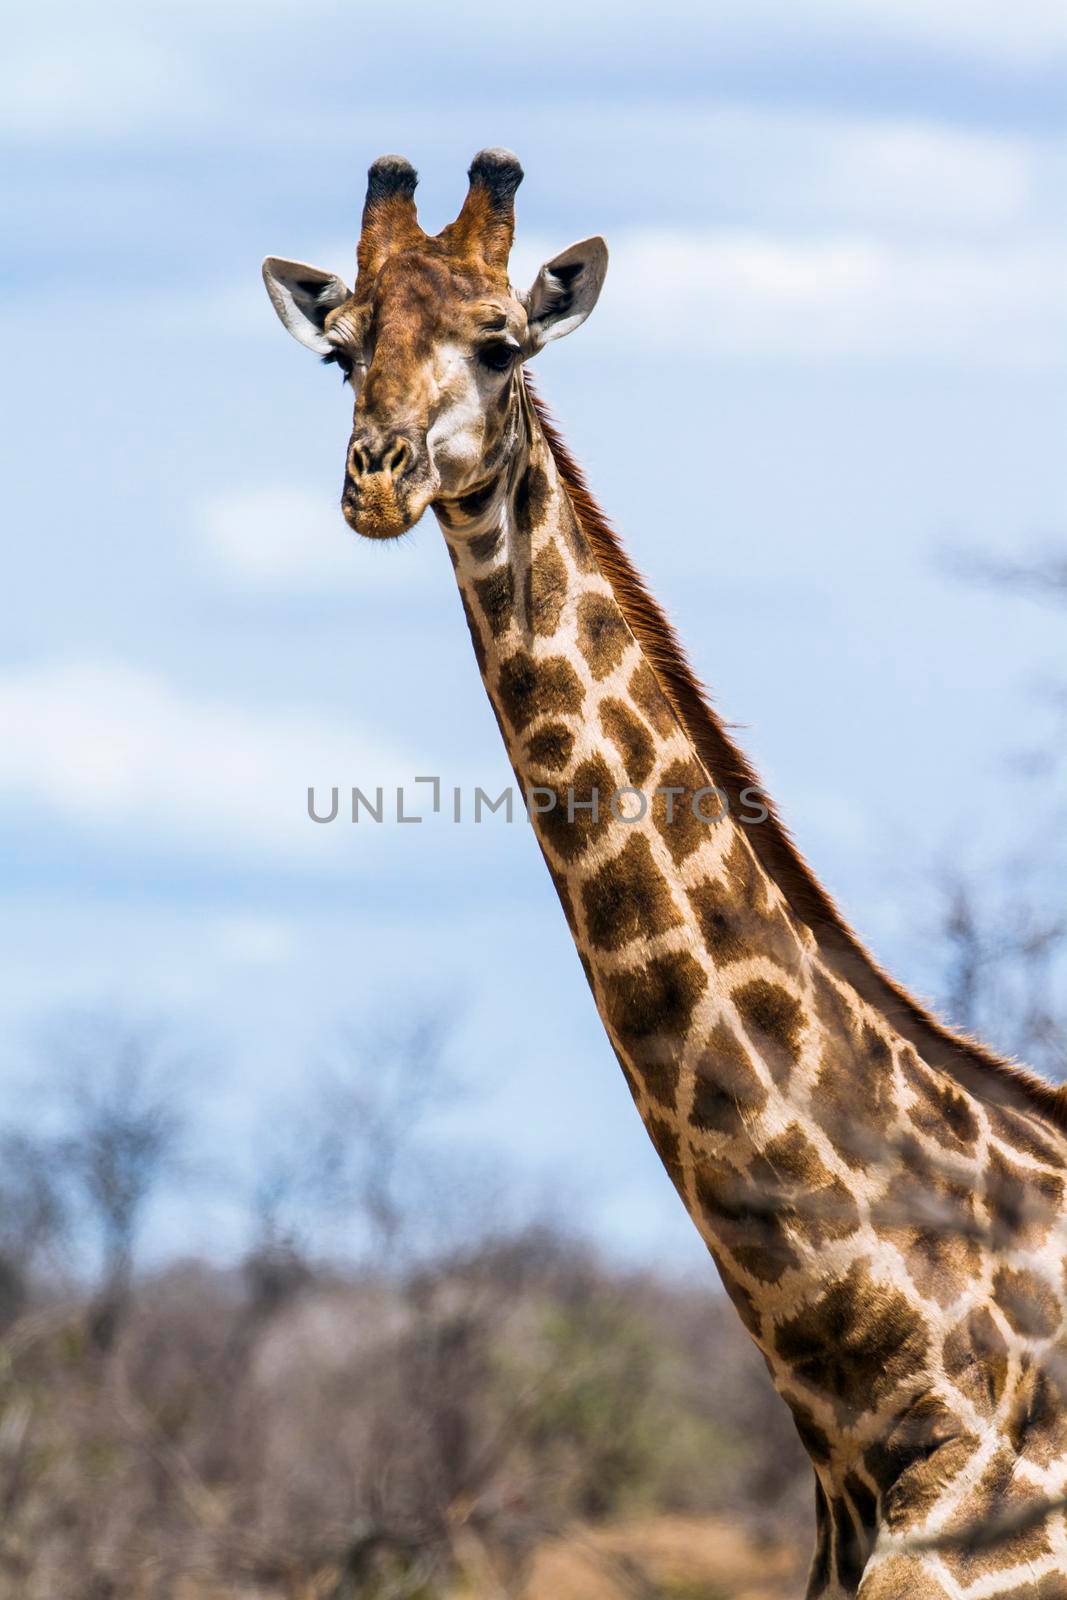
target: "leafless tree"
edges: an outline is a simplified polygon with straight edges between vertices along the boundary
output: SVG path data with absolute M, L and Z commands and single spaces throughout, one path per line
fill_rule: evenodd
M 1067 559 L 1063 539 L 1051 537 L 1034 546 L 1025 558 L 1018 560 L 1007 560 L 972 550 L 954 550 L 947 553 L 946 566 L 964 579 L 1061 603 L 1067 602 Z
M 955 871 L 941 880 L 942 916 L 940 931 L 941 995 L 946 1014 L 964 1030 L 988 1039 L 1056 1079 L 1067 1077 L 1067 998 L 1063 993 L 1063 966 L 1067 950 L 1067 917 L 1036 888 L 1028 892 L 1025 876 L 1012 874 L 1008 883 L 990 873 L 984 882 Z
M 1062 885 L 1067 878 L 1067 739 L 1067 681 L 1043 688 L 1041 698 L 1047 717 L 1043 738 L 1026 750 L 1009 752 L 1018 798 L 1014 811 L 1024 823 L 1009 858 L 967 871 L 958 865 L 939 876 L 942 912 L 939 935 L 940 998 L 956 1024 L 989 1040 L 1057 1079 L 1067 1076 L 1067 915 L 1064 911 Z M 1067 560 L 1062 543 L 1050 542 L 1025 559 L 1008 562 L 970 553 L 955 555 L 952 564 L 959 575 L 1009 594 L 1067 607 Z
M 61 1188 L 66 1192 L 70 1214 L 80 1219 L 82 1238 L 88 1232 L 97 1262 L 98 1284 L 91 1321 L 94 1338 L 101 1348 L 109 1347 L 128 1303 L 136 1247 L 150 1201 L 178 1169 L 184 1122 L 181 1104 L 184 1066 L 164 1028 L 106 1013 L 78 1013 L 66 1015 L 48 1031 L 46 1064 L 40 1087 L 47 1102 L 43 1113 L 51 1131 L 49 1156 Z
M 31 1274 L 48 1263 L 67 1230 L 68 1217 L 52 1146 L 24 1131 L 11 1131 L 0 1135 L 0 1331 L 22 1310 L 29 1292 Z
M 252 1204 L 258 1242 L 293 1250 L 312 1231 L 321 1239 L 331 1229 L 340 1231 L 345 1255 L 379 1266 L 410 1265 L 428 1221 L 425 1203 L 427 1182 L 432 1181 L 440 1194 L 447 1159 L 439 1141 L 434 1144 L 427 1127 L 433 1113 L 447 1107 L 464 1091 L 446 1062 L 452 1020 L 443 1010 L 427 1010 L 393 1024 L 347 1022 L 338 1027 L 323 1058 L 300 1090 L 300 1104 L 273 1111 L 266 1135 Z

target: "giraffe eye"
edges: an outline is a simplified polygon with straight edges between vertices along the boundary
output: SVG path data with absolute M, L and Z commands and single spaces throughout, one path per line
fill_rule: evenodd
M 508 341 L 498 340 L 480 346 L 477 351 L 477 361 L 486 369 L 498 373 L 507 371 L 520 351 L 519 344 Z
M 354 367 L 353 359 L 344 351 L 340 349 L 333 349 L 322 357 L 323 364 L 336 364 L 340 369 L 343 382 L 350 381 Z

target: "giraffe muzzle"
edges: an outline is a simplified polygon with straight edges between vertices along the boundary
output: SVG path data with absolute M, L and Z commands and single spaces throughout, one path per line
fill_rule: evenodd
M 424 512 L 437 489 L 436 476 L 424 449 L 419 449 L 409 437 L 400 433 L 385 434 L 375 429 L 355 433 L 350 444 L 342 503 L 343 514 L 349 526 L 363 537 L 382 539 L 396 537 L 408 530 Z

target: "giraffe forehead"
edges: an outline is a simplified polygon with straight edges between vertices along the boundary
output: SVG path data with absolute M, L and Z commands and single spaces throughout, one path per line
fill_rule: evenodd
M 442 340 L 482 335 L 522 333 L 526 318 L 521 304 L 501 288 L 499 281 L 477 266 L 429 250 L 410 249 L 393 255 L 369 283 L 358 282 L 351 298 L 334 313 L 328 323 L 330 331 L 350 335 L 399 338 L 410 348 L 425 351 Z

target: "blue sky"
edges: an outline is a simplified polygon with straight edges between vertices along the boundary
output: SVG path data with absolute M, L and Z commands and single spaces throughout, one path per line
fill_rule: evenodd
M 296 1092 L 339 1017 L 398 1014 L 440 998 L 458 1009 L 453 1056 L 478 1090 L 441 1128 L 456 1150 L 489 1151 L 515 1182 L 550 1192 L 624 1255 L 696 1263 L 684 1221 L 646 1143 L 598 1024 L 536 849 L 521 825 L 314 828 L 303 811 L 307 784 L 388 784 L 427 771 L 464 785 L 504 785 L 509 774 L 476 671 L 439 533 L 431 521 L 394 549 L 357 545 L 336 511 L 350 410 L 339 385 L 277 325 L 258 278 L 263 254 L 293 255 L 350 274 L 367 163 L 396 148 L 419 166 L 421 216 L 434 229 L 455 215 L 473 151 L 505 143 L 524 160 L 515 279 L 578 236 L 603 231 L 613 254 L 601 305 L 581 332 L 538 358 L 537 377 L 591 478 L 816 865 L 878 951 L 921 988 L 932 982 L 920 929 L 934 863 L 978 860 L 1019 838 L 1003 765 L 1034 719 L 1033 690 L 1062 664 L 1062 625 L 1053 613 L 948 579 L 938 553 L 955 542 L 1017 557 L 1064 528 L 1066 15 L 1055 0 L 792 0 L 535 8 L 218 0 L 79 8 L 56 0 L 8 23 L 0 83 L 3 196 L 11 240 L 3 305 L 8 563 L 0 676 L 0 810 L 6 837 L 0 1007 L 11 1040 L 1 1080 L 18 1109 L 41 1016 L 84 1002 L 164 1013 L 211 1046 L 212 1072 L 196 1089 L 220 1147 L 240 1146 L 279 1096 Z M 161 1226 L 203 1243 L 237 1226 L 222 1204 Z

